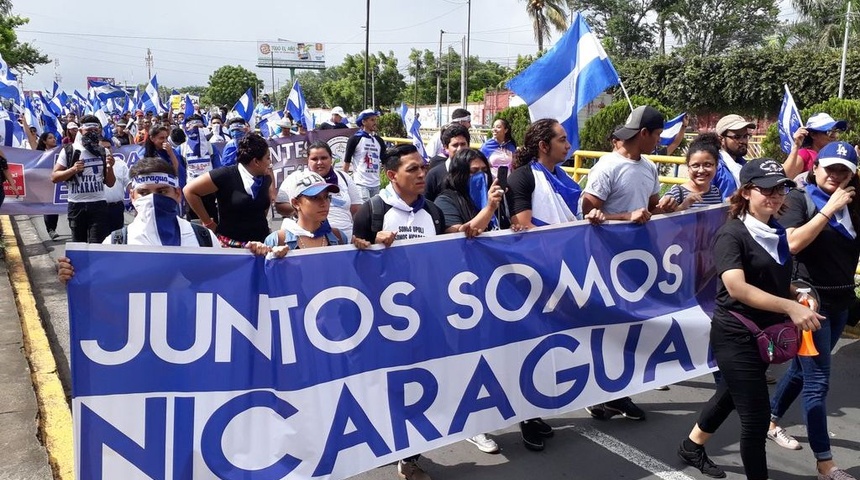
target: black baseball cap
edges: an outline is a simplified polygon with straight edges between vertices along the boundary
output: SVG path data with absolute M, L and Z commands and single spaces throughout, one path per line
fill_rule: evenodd
M 748 161 L 741 169 L 739 176 L 740 181 L 742 185 L 751 184 L 763 188 L 771 188 L 780 185 L 787 185 L 791 187 L 796 187 L 796 183 L 792 180 L 786 177 L 782 164 L 773 159 L 767 158 L 761 158 Z
M 652 107 L 648 106 L 641 106 L 634 109 L 627 118 L 625 124 L 614 132 L 613 136 L 621 140 L 628 140 L 634 137 L 641 129 L 645 128 L 651 131 L 664 128 L 664 117 L 659 111 Z

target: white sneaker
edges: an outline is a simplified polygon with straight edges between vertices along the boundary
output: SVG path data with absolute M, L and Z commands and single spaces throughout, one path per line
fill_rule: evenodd
M 798 441 L 795 438 L 788 434 L 786 430 L 778 426 L 773 429 L 767 431 L 767 437 L 776 442 L 781 447 L 792 450 L 799 450 L 802 448 Z
M 492 439 L 486 436 L 486 434 L 480 434 L 473 437 L 467 439 L 467 441 L 473 444 L 481 451 L 485 453 L 497 453 L 499 450 L 497 443 Z

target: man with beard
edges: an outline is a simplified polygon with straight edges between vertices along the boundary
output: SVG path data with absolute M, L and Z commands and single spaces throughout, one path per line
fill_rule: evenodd
M 109 233 L 107 221 L 108 214 L 105 196 L 105 186 L 113 186 L 116 180 L 113 170 L 114 160 L 113 156 L 98 144 L 103 127 L 98 118 L 92 115 L 88 115 L 82 118 L 78 138 L 71 144 L 64 147 L 58 156 L 51 177 L 54 183 L 66 182 L 68 190 L 68 218 L 73 242 L 100 243 Z
M 748 150 L 748 144 L 751 137 L 749 133 L 749 128 L 755 128 L 755 124 L 736 114 L 732 114 L 723 117 L 717 122 L 716 133 L 720 136 L 721 144 L 720 157 L 713 183 L 719 188 L 724 200 L 728 200 L 731 196 L 740 186 L 739 175 L 741 168 L 746 162 L 745 156 Z
M 185 121 L 183 126 L 186 138 L 185 142 L 180 145 L 180 153 L 186 176 L 186 182 L 188 183 L 203 174 L 221 166 L 220 159 L 217 152 L 206 138 L 200 134 L 204 127 L 202 117 L 197 114 L 192 114 Z M 218 223 L 218 213 L 215 194 L 201 196 L 204 207 L 211 218 Z M 186 218 L 190 220 L 199 218 L 192 210 L 186 206 Z

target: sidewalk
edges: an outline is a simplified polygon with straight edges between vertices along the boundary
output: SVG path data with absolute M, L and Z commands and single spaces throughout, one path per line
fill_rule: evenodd
M 0 480 L 35 480 L 52 479 L 52 473 L 45 450 L 38 438 L 38 409 L 29 367 L 24 353 L 21 324 L 5 261 L 0 253 L 0 425 Z

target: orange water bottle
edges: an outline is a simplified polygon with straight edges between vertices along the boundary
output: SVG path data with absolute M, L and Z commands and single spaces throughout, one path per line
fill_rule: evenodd
M 812 331 L 808 330 L 804 330 L 802 333 L 802 340 L 798 352 L 798 356 L 817 356 L 819 353 L 816 348 L 813 340 Z M 815 301 L 811 296 L 811 288 L 797 288 L 798 298 L 798 302 L 814 310 L 813 306 Z

